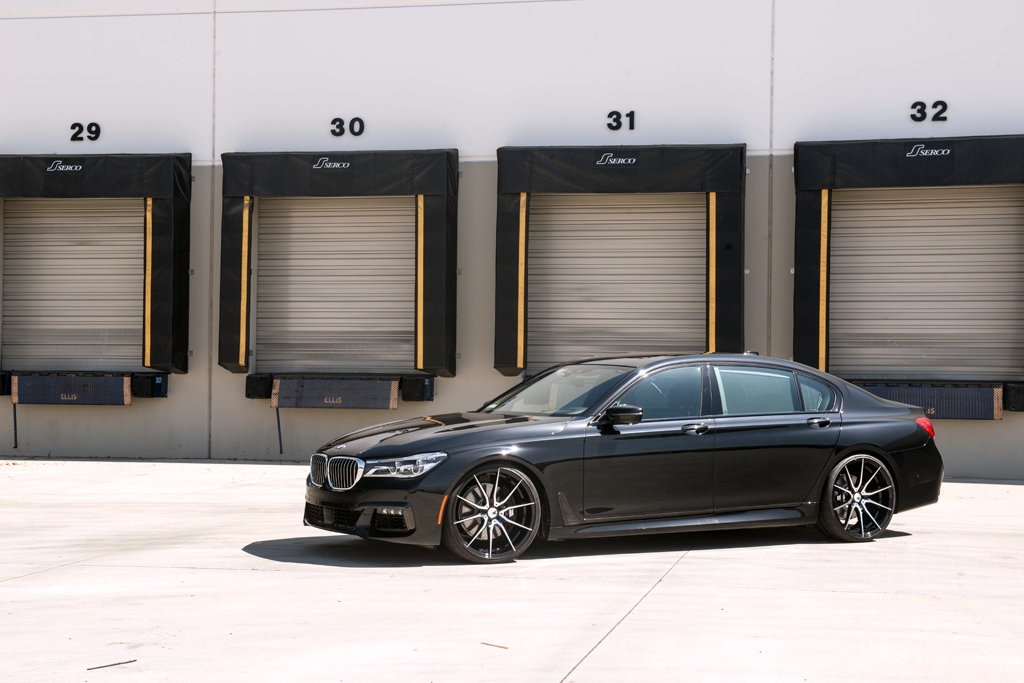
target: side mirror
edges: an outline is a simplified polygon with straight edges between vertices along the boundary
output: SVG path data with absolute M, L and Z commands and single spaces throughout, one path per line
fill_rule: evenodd
M 625 405 L 617 405 L 607 408 L 599 421 L 599 426 L 632 425 L 638 423 L 642 420 L 643 413 L 643 409 L 637 406 Z

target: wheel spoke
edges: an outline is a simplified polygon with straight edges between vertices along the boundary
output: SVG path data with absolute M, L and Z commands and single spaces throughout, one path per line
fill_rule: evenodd
M 456 498 L 463 502 L 464 502 L 472 507 L 477 510 L 486 510 L 488 506 L 484 505 L 479 505 L 461 495 Z
M 843 467 L 846 474 L 847 481 L 849 482 L 850 488 L 854 491 L 858 491 L 857 487 L 854 483 L 854 479 L 852 475 L 849 470 L 849 465 Z
M 515 553 L 516 548 L 513 542 L 512 538 L 508 533 L 501 521 L 496 521 L 497 525 L 501 528 L 504 536 L 508 544 L 511 548 L 511 552 Z M 527 529 L 527 526 L 522 528 Z
M 506 522 L 513 525 L 525 530 L 529 531 L 531 528 L 507 517 L 502 517 L 503 522 Z M 510 541 L 511 544 L 511 538 Z
M 508 511 L 531 506 L 535 505 L 535 502 L 531 501 L 524 503 L 520 504 L 506 507 L 502 510 L 503 513 Z
M 465 524 L 475 520 L 484 520 L 486 519 L 485 515 L 481 514 L 475 514 L 475 515 L 457 520 L 456 519 L 456 524 Z
M 852 498 L 853 494 L 854 493 L 850 491 L 837 484 L 836 484 L 832 487 L 836 490 L 840 491 L 844 493 Z
M 495 506 L 500 507 L 506 503 L 515 493 L 518 490 L 522 483 L 521 479 L 508 495 L 503 499 L 499 501 L 497 499 L 497 493 L 495 490 Z
M 486 522 L 481 525 L 481 527 L 471 539 L 467 543 L 467 545 L 471 545 L 478 540 L 483 533 L 487 528 Z
M 884 505 L 876 501 L 870 499 L 866 499 L 864 503 L 871 503 L 887 511 L 891 512 L 892 508 Z
M 869 517 L 876 528 L 881 529 L 881 526 L 875 517 L 864 507 L 861 512 Z M 862 527 L 863 529 L 863 524 Z
M 868 479 L 863 481 L 861 487 L 860 487 L 863 492 L 879 472 L 880 471 L 877 467 Z
M 862 491 L 865 485 L 864 482 L 864 472 L 866 464 L 866 460 L 862 458 L 860 462 L 861 466 L 860 478 L 858 480 L 857 486 L 857 490 Z
M 501 473 L 501 468 L 499 467 L 496 472 L 492 490 L 490 504 L 496 507 L 500 504 L 496 500 L 498 500 L 498 495 L 499 481 Z
M 484 506 L 480 509 L 485 509 L 490 506 L 490 500 L 486 489 L 481 483 L 476 475 L 474 475 L 474 479 L 480 492 L 483 496 L 484 500 Z
M 847 510 L 847 515 L 846 520 L 844 525 L 844 529 L 849 530 L 851 526 L 851 523 L 854 517 L 853 513 L 854 509 L 851 503 Z
M 871 492 L 864 492 L 864 497 L 873 496 L 877 494 L 893 488 L 891 485 L 886 485 L 884 487 Z

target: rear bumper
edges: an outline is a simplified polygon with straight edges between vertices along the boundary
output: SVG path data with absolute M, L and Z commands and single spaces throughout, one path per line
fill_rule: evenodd
M 944 471 L 944 466 L 941 456 L 933 439 L 928 439 L 925 445 L 919 448 L 893 453 L 892 456 L 899 468 L 899 482 L 900 486 L 897 513 L 938 502 Z

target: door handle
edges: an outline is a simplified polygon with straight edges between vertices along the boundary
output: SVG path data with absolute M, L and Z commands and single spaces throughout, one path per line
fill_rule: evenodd
M 829 426 L 831 424 L 831 420 L 829 418 L 821 417 L 815 417 L 807 420 L 807 424 L 813 427 L 820 428 Z
M 702 423 L 696 424 L 687 424 L 682 426 L 682 431 L 688 435 L 702 435 L 709 431 L 709 425 Z

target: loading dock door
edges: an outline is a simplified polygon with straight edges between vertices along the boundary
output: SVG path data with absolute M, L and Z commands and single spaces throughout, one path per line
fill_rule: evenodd
M 10 198 L 3 200 L 3 246 L 2 319 L 0 357 L 3 370 L 141 371 L 143 367 L 145 222 L 145 199 L 18 199 Z
M 654 194 L 535 194 L 530 197 L 528 263 L 528 372 L 535 372 L 556 363 L 584 357 L 633 353 L 703 353 L 707 347 L 707 240 L 706 195 L 702 193 L 662 193 Z
M 413 370 L 415 362 L 416 205 L 414 196 L 380 197 L 259 198 L 257 207 L 255 297 L 256 302 L 255 369 L 260 372 L 397 372 Z
M 1024 378 L 1024 185 L 933 188 L 842 189 L 832 192 L 829 300 L 829 371 L 849 379 L 1007 380 Z

